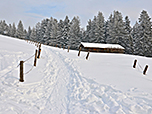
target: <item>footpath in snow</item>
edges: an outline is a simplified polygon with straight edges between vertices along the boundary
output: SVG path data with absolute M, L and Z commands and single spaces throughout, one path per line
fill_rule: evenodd
M 34 44 L 30 44 L 25 41 L 20 40 L 4 36 L 0 36 L 0 104 L 0 113 L 13 114 L 81 114 L 152 114 L 152 68 L 150 67 L 152 64 L 152 59 L 150 58 L 135 56 L 120 54 L 110 54 L 90 53 L 89 60 L 85 60 L 87 52 L 82 52 L 78 58 L 77 53 L 79 52 L 70 50 L 69 54 L 66 50 L 42 45 L 42 49 L 41 58 L 37 62 L 37 66 L 33 68 L 34 57 L 26 62 L 25 61 L 24 68 L 25 73 L 32 68 L 32 69 L 29 73 L 25 74 L 25 82 L 19 82 L 19 69 L 18 65 L 20 60 L 25 60 L 30 57 L 34 54 L 36 48 Z M 142 71 L 146 64 L 150 65 L 147 74 L 148 75 L 142 75 Z M 133 69 L 132 67 L 134 59 L 138 60 L 137 68 Z

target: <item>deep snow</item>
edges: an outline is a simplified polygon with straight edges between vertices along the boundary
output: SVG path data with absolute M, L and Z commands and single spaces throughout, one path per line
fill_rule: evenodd
M 81 52 L 80 57 L 77 56 L 78 52 L 70 50 L 69 54 L 65 48 L 65 50 L 53 47 L 46 46 L 42 45 L 42 49 L 41 58 L 37 62 L 37 66 L 33 68 L 34 57 L 26 62 L 24 64 L 24 73 L 26 73 L 24 79 L 26 80 L 23 83 L 19 82 L 19 69 L 18 65 L 20 60 L 26 60 L 30 57 L 34 55 L 36 47 L 35 44 L 32 44 L 23 40 L 16 39 L 0 35 L 0 113 L 3 114 L 18 114 L 16 113 L 23 114 L 152 114 L 152 68 L 150 67 L 152 64 L 152 60 L 151 58 L 136 56 L 121 54 L 94 53 L 90 53 L 89 59 L 87 61 L 85 58 L 87 54 L 86 52 Z M 146 64 L 149 66 L 146 76 L 142 74 L 144 68 Z M 135 59 L 138 60 L 136 69 L 131 68 Z

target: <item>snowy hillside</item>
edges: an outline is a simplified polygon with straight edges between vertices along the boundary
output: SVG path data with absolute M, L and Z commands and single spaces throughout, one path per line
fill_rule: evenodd
M 0 114 L 152 114 L 152 59 L 144 57 L 127 55 L 122 54 L 90 53 L 89 59 L 87 61 L 85 58 L 87 54 L 86 52 L 82 52 L 79 57 L 77 56 L 78 52 L 70 50 L 69 54 L 66 50 L 42 45 L 42 49 L 41 58 L 37 62 L 37 66 L 33 68 L 34 57 L 24 63 L 24 78 L 25 82 L 19 82 L 19 69 L 18 65 L 21 60 L 25 61 L 26 60 L 34 55 L 37 48 L 34 44 L 30 44 L 25 41 L 7 37 L 5 36 L 0 36 Z M 149 66 L 147 73 L 144 75 L 142 74 L 145 65 Z M 138 60 L 136 69 L 131 68 L 135 59 Z

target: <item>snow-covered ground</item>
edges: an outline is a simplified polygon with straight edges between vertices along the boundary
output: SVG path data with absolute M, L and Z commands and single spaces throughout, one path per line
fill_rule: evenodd
M 81 52 L 80 57 L 77 56 L 78 52 L 70 50 L 69 54 L 65 48 L 65 50 L 53 47 L 46 46 L 42 45 L 42 49 L 41 58 L 37 62 L 37 66 L 33 68 L 34 60 L 34 56 L 36 47 L 35 44 L 30 44 L 25 41 L 7 37 L 0 35 L 0 114 L 152 114 L 152 69 L 150 66 L 152 66 L 152 58 L 148 58 L 144 57 L 121 54 L 92 53 L 90 53 L 88 61 L 85 58 L 88 52 Z M 29 57 L 33 57 L 24 63 L 24 78 L 25 82 L 19 82 L 19 69 L 18 65 L 21 60 L 27 60 Z M 149 67 L 146 75 L 142 74 L 145 65 L 148 65 Z M 135 59 L 137 59 L 137 68 L 135 69 L 132 68 Z

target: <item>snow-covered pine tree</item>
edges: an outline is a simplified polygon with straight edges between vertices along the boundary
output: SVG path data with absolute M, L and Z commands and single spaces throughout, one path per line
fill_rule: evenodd
M 52 22 L 51 20 L 52 27 L 50 33 L 50 39 L 52 39 L 53 44 L 58 44 L 59 46 L 58 40 L 57 42 L 58 30 L 58 21 L 56 19 L 52 19 Z
M 16 32 L 16 28 L 15 23 L 13 23 L 12 30 L 12 35 L 10 36 L 15 37 Z
M 95 31 L 96 41 L 94 42 L 101 43 L 105 43 L 105 22 L 104 17 L 101 11 L 100 13 L 99 11 L 96 22 L 96 27 Z
M 8 34 L 6 35 L 11 36 L 12 36 L 12 26 L 13 25 L 9 24 L 8 29 Z
M 130 21 L 128 17 L 128 16 L 125 17 L 125 21 L 124 24 L 125 22 L 124 28 L 125 26 L 125 32 L 123 40 L 124 43 L 122 44 L 125 48 L 125 53 L 130 54 L 134 53 L 133 52 L 133 40 L 131 34 L 132 29 L 130 25 Z
M 51 17 L 49 21 L 48 20 L 47 24 L 44 35 L 44 40 L 45 44 L 47 44 L 51 42 L 50 37 L 51 37 L 50 34 L 52 30 L 52 22 L 53 18 Z
M 132 27 L 130 25 L 130 21 L 128 16 L 126 16 L 125 19 L 125 31 L 126 29 L 127 33 L 131 33 L 132 29 Z
M 28 30 L 24 29 L 24 39 L 26 39 L 27 31 Z
M 41 36 L 41 23 L 39 21 L 36 25 L 36 38 L 37 42 L 40 42 Z
M 8 34 L 6 35 L 13 37 L 15 37 L 16 29 L 14 22 L 13 25 L 9 24 L 8 30 Z
M 137 46 L 141 49 L 143 50 L 139 50 L 139 55 L 148 56 L 152 56 L 152 35 L 151 37 L 152 31 L 152 24 L 150 20 L 151 20 L 151 19 L 148 14 L 147 11 L 143 10 L 140 15 L 139 22 L 139 36 L 140 34 L 138 42 L 140 42 L 141 45 Z
M 85 35 L 83 39 L 83 42 L 89 42 L 91 29 L 92 23 L 91 19 L 89 19 L 88 24 L 86 27 Z
M 141 45 L 139 41 L 139 25 L 137 21 L 136 21 L 135 25 L 133 27 L 131 34 L 133 41 L 133 53 L 134 55 L 138 55 L 139 54 L 139 50 L 141 50 L 139 46 L 140 45 Z
M 30 36 L 30 40 L 33 41 L 37 41 L 36 38 L 36 30 L 34 26 L 33 28 Z
M 107 24 L 109 25 L 107 25 L 108 29 L 108 31 L 107 40 L 106 38 L 107 43 L 118 44 L 123 45 L 121 46 L 125 46 L 125 37 L 127 36 L 127 32 L 125 31 L 125 27 L 124 27 L 125 25 L 122 18 L 122 14 L 118 11 L 114 11 L 114 13 L 113 17 L 110 17 L 110 19 Z
M 68 33 L 69 37 L 68 44 L 71 48 L 72 49 L 78 49 L 81 41 L 82 35 L 80 29 L 80 21 L 79 17 L 74 17 L 71 22 L 70 25 L 69 35 Z
M 96 32 L 97 24 L 96 26 L 97 18 L 95 15 L 94 18 L 92 22 L 91 23 L 91 29 L 89 33 L 89 42 L 92 43 L 96 42 L 98 36 Z
M 68 35 L 70 28 L 70 22 L 69 24 L 70 21 L 68 17 L 69 16 L 66 16 L 64 22 L 63 20 L 63 25 L 64 25 L 62 34 L 61 43 L 65 45 L 66 47 L 67 45 L 67 44 L 69 37 L 68 39 Z
M 9 28 L 5 21 L 6 20 L 4 20 L 0 22 L 0 33 L 4 35 L 7 35 L 8 33 L 8 28 Z
M 56 38 L 57 42 L 56 40 L 57 44 L 59 44 L 64 45 L 63 41 L 62 43 L 63 39 L 62 34 L 63 34 L 64 28 L 64 24 L 63 20 L 60 20 L 58 24 L 57 36 L 57 40 Z
M 21 38 L 21 39 L 25 38 L 24 31 L 24 29 L 21 19 L 18 24 L 17 30 L 15 35 L 17 38 Z
M 51 20 L 47 19 L 43 19 L 41 23 L 41 28 L 40 37 L 40 41 L 41 43 L 45 43 L 45 37 L 46 39 L 45 34 L 48 22 Z
M 111 33 L 113 28 L 113 15 L 111 13 L 106 23 L 106 24 L 105 28 L 106 26 L 105 31 L 106 43 L 112 43 Z
M 29 40 L 30 40 L 30 36 L 32 31 L 30 25 L 28 28 L 28 31 L 26 35 L 26 39 Z
M 80 28 L 81 34 L 82 35 L 81 42 L 84 42 L 85 40 L 86 32 L 84 27 L 82 28 Z

